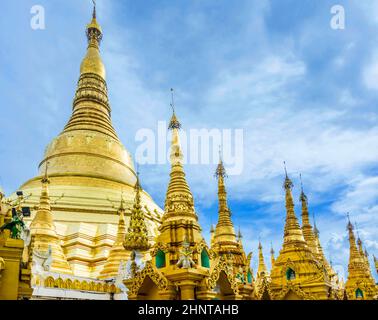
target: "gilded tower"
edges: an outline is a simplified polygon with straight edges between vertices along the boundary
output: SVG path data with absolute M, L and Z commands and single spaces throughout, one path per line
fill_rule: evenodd
M 302 230 L 304 238 L 307 244 L 314 256 L 324 267 L 330 279 L 336 280 L 337 276 L 336 274 L 327 260 L 324 254 L 323 249 L 321 245 L 319 236 L 319 232 L 315 224 L 314 230 L 310 223 L 309 216 L 308 203 L 308 199 L 303 189 L 302 178 L 300 174 L 301 186 L 300 200 L 302 207 Z
M 294 204 L 292 195 L 292 191 L 293 184 L 286 173 L 284 184 L 286 207 L 286 219 L 284 231 L 284 238 L 283 245 L 276 260 L 275 261 L 271 273 L 271 291 L 274 299 L 327 299 L 332 298 L 331 293 L 331 282 L 323 265 L 317 260 L 309 246 L 307 244 L 300 226 L 294 211 Z
M 349 253 L 348 276 L 347 280 L 345 284 L 345 290 L 346 296 L 348 300 L 370 300 L 377 296 L 378 292 L 374 279 L 372 275 L 369 263 L 366 263 L 366 258 L 363 252 L 357 248 L 355 236 L 353 231 L 353 227 L 350 221 L 348 221 L 347 228 L 350 248 Z M 362 249 L 362 243 L 360 239 L 359 244 Z
M 30 260 L 32 261 L 34 254 L 38 252 L 47 253 L 50 249 L 52 258 L 50 270 L 51 272 L 71 274 L 73 273 L 60 244 L 60 240 L 56 232 L 50 204 L 49 190 L 48 186 L 50 182 L 46 174 L 42 180 L 42 188 L 39 205 L 36 213 L 30 225 L 30 229 L 31 241 L 29 250 Z
M 112 246 L 117 237 L 118 224 L 120 216 L 114 207 L 114 203 L 119 204 L 119 196 L 122 190 L 124 197 L 125 226 L 127 226 L 134 201 L 134 187 L 137 179 L 131 156 L 119 139 L 111 121 L 111 107 L 109 102 L 105 67 L 100 56 L 100 46 L 103 36 L 102 29 L 97 20 L 95 8 L 91 22 L 87 25 L 86 32 L 88 44 L 86 54 L 80 66 L 80 74 L 73 102 L 72 115 L 61 133 L 47 146 L 43 159 L 39 165 L 40 175 L 24 183 L 20 189 L 30 196 L 24 206 L 38 207 L 41 192 L 40 183 L 48 161 L 49 165 L 50 195 L 50 205 L 57 234 L 61 240 L 61 245 L 73 272 L 76 276 L 96 277 L 100 274 Z M 151 240 L 156 235 L 162 212 L 147 193 L 141 189 L 140 199 L 146 219 L 146 227 Z M 37 214 L 33 209 L 31 220 Z
M 129 299 L 177 299 L 181 300 L 204 299 L 247 299 L 251 297 L 252 289 L 252 277 L 249 268 L 249 260 L 245 257 L 241 242 L 241 238 L 237 240 L 230 216 L 224 183 L 225 170 L 221 161 L 217 169 L 219 205 L 219 218 L 216 229 L 212 231 L 212 250 L 208 247 L 201 233 L 201 229 L 194 206 L 193 196 L 187 183 L 183 166 L 183 155 L 180 142 L 179 132 L 181 125 L 174 110 L 168 127 L 172 132 L 172 138 L 170 154 L 171 170 L 166 196 L 164 213 L 157 237 L 151 251 L 152 258 L 141 269 L 137 271 L 133 278 L 124 282 L 129 287 Z
M 308 206 L 308 200 L 306 195 L 304 192 L 302 182 L 301 180 L 301 190 L 300 199 L 302 206 L 302 215 L 301 213 L 302 221 L 302 231 L 304 238 L 307 243 L 308 246 L 314 255 L 316 256 L 319 254 L 318 249 L 318 245 L 316 239 L 316 237 L 311 224 L 310 225 Z
M 107 259 L 103 268 L 101 271 L 99 278 L 101 279 L 114 277 L 118 274 L 120 263 L 129 259 L 129 252 L 125 249 L 123 244 L 126 234 L 125 211 L 124 201 L 122 197 L 121 202 L 118 211 L 119 217 L 118 228 L 117 232 L 116 239 L 111 248 Z
M 126 250 L 130 251 L 134 250 L 137 251 L 146 252 L 150 247 L 148 235 L 148 231 L 146 225 L 145 219 L 145 215 L 142 209 L 140 195 L 142 189 L 139 180 L 139 174 L 137 180 L 135 187 L 135 198 L 133 206 L 131 213 L 130 222 L 127 233 L 124 239 L 123 245 Z
M 267 267 L 266 266 L 263 253 L 263 248 L 261 243 L 259 240 L 258 251 L 259 255 L 258 262 L 258 267 L 256 279 L 255 284 L 255 295 L 257 299 L 264 300 L 270 300 L 271 298 L 270 283 L 270 278 Z M 274 251 L 272 254 L 273 260 L 274 258 Z M 274 261 L 273 264 L 274 266 Z
M 148 261 L 144 269 L 139 272 L 129 286 L 129 299 L 176 299 L 191 300 L 197 298 L 200 293 L 199 283 L 208 275 L 209 261 L 209 250 L 201 233 L 201 228 L 198 221 L 198 217 L 195 211 L 193 196 L 186 180 L 183 165 L 183 155 L 180 142 L 179 133 L 181 125 L 174 111 L 168 127 L 172 132 L 172 137 L 170 158 L 171 166 L 170 179 L 166 195 L 164 213 L 155 243 L 151 251 L 152 260 Z
M 225 168 L 221 156 L 215 174 L 218 181 L 218 221 L 215 229 L 212 235 L 211 249 L 215 252 L 216 258 L 212 263 L 214 266 L 222 260 L 227 261 L 233 268 L 232 272 L 239 282 L 239 290 L 245 299 L 249 298 L 252 292 L 252 286 L 253 278 L 250 266 L 251 255 L 250 253 L 247 257 L 244 251 L 242 243 L 242 236 L 240 230 L 237 237 L 235 232 L 233 223 L 231 219 L 231 212 L 228 205 L 226 188 L 225 183 L 225 179 L 227 176 Z M 222 291 L 221 286 L 218 291 Z

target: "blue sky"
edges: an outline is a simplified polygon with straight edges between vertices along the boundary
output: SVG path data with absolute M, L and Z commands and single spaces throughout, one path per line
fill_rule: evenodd
M 121 139 L 132 155 L 138 146 L 134 136 L 139 128 L 157 129 L 157 121 L 170 119 L 169 88 L 175 87 L 177 112 L 185 129 L 196 128 L 242 128 L 244 132 L 244 169 L 241 175 L 230 176 L 227 181 L 229 200 L 236 228 L 241 227 L 246 250 L 256 252 L 259 236 L 263 244 L 268 266 L 271 241 L 277 253 L 281 247 L 285 214 L 284 203 L 282 161 L 286 161 L 295 186 L 293 192 L 298 206 L 300 172 L 303 177 L 304 187 L 309 199 L 310 211 L 315 213 L 324 250 L 333 263 L 347 268 L 348 251 L 345 213 L 350 211 L 352 219 L 358 223 L 360 235 L 370 253 L 378 256 L 378 111 L 378 1 L 248 0 L 132 1 L 98 0 L 98 19 L 103 28 L 104 36 L 101 50 L 106 69 L 114 125 Z M 90 21 L 91 1 L 23 0 L 3 2 L 3 15 L 0 21 L 0 68 L 1 111 L 0 150 L 0 183 L 8 195 L 36 173 L 46 145 L 61 131 L 69 117 L 81 60 L 86 50 L 85 25 Z M 187 177 L 196 201 L 196 206 L 206 237 L 211 223 L 217 223 L 216 182 L 213 177 L 215 165 L 186 165 Z M 161 206 L 168 180 L 169 165 L 145 165 L 140 168 L 144 187 Z M 46 13 L 46 29 L 37 31 L 30 28 L 30 8 L 37 3 L 45 7 Z M 330 27 L 331 7 L 336 4 L 344 5 L 346 15 L 346 29 L 336 31 Z M 299 218 L 299 205 L 296 209 Z

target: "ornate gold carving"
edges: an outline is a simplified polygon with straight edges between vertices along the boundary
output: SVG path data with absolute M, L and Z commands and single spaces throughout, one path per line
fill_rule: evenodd
M 138 272 L 133 280 L 130 288 L 129 289 L 129 295 L 137 295 L 146 277 L 149 277 L 156 285 L 159 289 L 160 290 L 167 290 L 169 283 L 169 282 L 165 277 L 159 270 L 155 268 L 151 262 L 152 261 L 148 261 L 143 269 Z
M 211 289 L 212 290 L 215 288 L 221 272 L 223 271 L 226 275 L 232 289 L 235 295 L 239 294 L 238 284 L 234 275 L 232 265 L 226 262 L 224 258 L 220 257 L 215 262 L 210 272 L 210 273 L 209 277 L 204 280 L 207 288 Z
M 304 300 L 316 300 L 316 297 L 302 290 L 299 285 L 294 285 L 290 283 L 289 283 L 284 287 L 277 293 L 270 292 L 271 296 L 274 300 L 283 300 L 287 294 L 291 291 L 295 293 L 298 297 Z

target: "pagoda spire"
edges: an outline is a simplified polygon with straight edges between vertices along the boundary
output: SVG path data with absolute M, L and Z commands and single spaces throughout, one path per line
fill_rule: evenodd
M 285 167 L 285 179 L 284 184 L 286 203 L 286 222 L 284 232 L 284 242 L 282 248 L 279 252 L 278 257 L 274 261 L 270 276 L 271 284 L 270 289 L 273 295 L 281 295 L 283 290 L 286 290 L 287 286 L 291 284 L 294 286 L 298 285 L 303 292 L 313 294 L 315 291 L 317 299 L 327 299 L 329 295 L 331 284 L 327 276 L 325 268 L 321 268 L 319 261 L 306 242 L 294 211 L 294 204 L 291 192 L 293 185 L 287 174 L 286 165 Z M 306 201 L 306 197 L 301 198 Z
M 208 268 L 210 264 L 209 249 L 201 233 L 202 229 L 198 221 L 198 217 L 194 207 L 194 199 L 186 179 L 183 163 L 184 156 L 181 147 L 179 129 L 180 131 L 181 125 L 176 114 L 173 96 L 173 89 L 171 89 L 172 99 L 171 105 L 172 111 L 172 116 L 168 128 L 172 135 L 170 151 L 170 177 L 166 193 L 164 213 L 161 219 L 161 224 L 158 229 L 159 233 L 152 249 L 150 250 L 152 258 L 157 268 L 161 269 L 162 273 L 176 279 L 188 276 L 188 273 L 197 273 L 196 266 L 202 266 Z M 183 289 L 182 296 L 193 298 L 195 285 L 191 284 L 189 288 Z M 190 268 L 185 268 L 183 264 L 184 258 L 184 254 L 187 258 Z M 201 252 L 196 257 L 198 246 L 202 247 Z
M 356 245 L 356 241 L 355 236 L 353 230 L 353 226 L 351 222 L 350 223 L 349 212 L 348 215 L 348 222 L 347 226 L 349 242 L 350 247 L 349 258 L 349 264 L 350 264 L 355 260 L 359 258 L 359 252 Z
M 372 275 L 369 263 L 367 266 L 365 255 L 360 253 L 359 249 L 357 248 L 355 236 L 353 230 L 353 226 L 351 222 L 350 223 L 349 213 L 347 213 L 348 221 L 347 227 L 350 247 L 349 254 L 348 273 L 348 277 L 345 286 L 347 294 L 349 299 L 373 299 L 376 294 L 378 294 L 378 291 L 375 284 L 375 281 Z M 361 239 L 360 241 L 362 246 Z
M 367 248 L 363 249 L 363 243 L 360 237 L 356 221 L 355 224 L 355 225 L 357 236 L 357 240 L 358 250 L 360 255 L 362 259 L 365 263 L 365 269 L 367 273 L 370 273 L 370 264 L 368 258 L 368 253 L 366 249 Z
M 197 221 L 198 219 L 194 209 L 194 202 L 192 193 L 186 180 L 186 177 L 183 166 L 183 162 L 184 156 L 181 147 L 179 131 L 181 127 L 181 124 L 178 119 L 175 112 L 173 97 L 173 89 L 171 89 L 172 95 L 172 101 L 171 106 L 173 111 L 171 119 L 169 124 L 168 129 L 172 131 L 172 136 L 170 158 L 171 166 L 170 179 L 166 195 L 165 206 L 165 214 L 162 220 L 177 216 L 183 215 L 189 217 Z
M 73 112 L 71 117 L 64 129 L 64 132 L 69 132 L 75 130 L 91 130 L 95 132 L 100 132 L 118 140 L 116 133 L 111 123 L 111 111 L 107 91 L 105 67 L 100 54 L 100 46 L 103 36 L 102 29 L 97 20 L 96 7 L 95 2 L 94 3 L 91 23 L 86 26 L 86 34 L 88 43 L 87 52 L 81 64 L 80 71 L 80 75 L 75 96 L 73 103 Z
M 243 236 L 241 232 L 241 231 L 239 226 L 238 233 L 237 237 L 238 243 L 242 244 L 242 240 Z
M 129 255 L 123 245 L 125 238 L 126 233 L 125 212 L 124 200 L 122 194 L 120 205 L 118 209 L 119 219 L 117 232 L 116 239 L 112 246 L 110 250 L 109 255 L 102 270 L 100 274 L 101 279 L 113 277 L 117 276 L 120 264 L 123 261 L 127 261 Z
M 302 231 L 299 225 L 294 209 L 294 204 L 292 194 L 293 183 L 288 176 L 286 168 L 286 164 L 284 161 L 285 173 L 285 178 L 284 182 L 283 187 L 285 191 L 286 213 L 286 221 L 284 231 L 284 246 L 295 243 L 297 244 L 305 245 L 305 242 Z
M 309 217 L 308 204 L 308 199 L 305 193 L 304 194 L 302 178 L 301 173 L 300 176 L 301 188 L 300 199 L 302 206 L 302 230 L 305 241 L 306 240 L 307 244 L 311 250 L 314 254 L 317 254 L 318 250 L 316 241 L 316 237 L 314 233 L 313 229 L 310 223 Z
M 135 197 L 133 207 L 131 213 L 130 222 L 126 236 L 123 244 L 126 250 L 144 251 L 149 249 L 150 247 L 148 239 L 148 231 L 146 226 L 144 212 L 142 211 L 141 200 L 140 194 L 141 188 L 139 177 L 139 172 L 137 172 L 137 180 L 135 186 Z
M 38 234 L 41 228 L 50 235 L 54 237 L 56 236 L 55 227 L 53 223 L 53 219 L 51 211 L 51 208 L 48 185 L 51 184 L 47 174 L 49 163 L 46 163 L 45 169 L 45 173 L 41 181 L 42 186 L 41 187 L 41 192 L 40 199 L 37 212 L 30 226 L 32 234 Z
M 223 162 L 221 155 L 221 148 L 219 153 L 219 163 L 216 170 L 215 175 L 218 181 L 218 222 L 216 226 L 215 233 L 215 243 L 222 241 L 227 241 L 236 242 L 236 236 L 233 224 L 231 220 L 231 214 L 227 202 L 227 194 L 224 180 L 227 176 L 226 171 L 224 167 Z
M 57 234 L 51 210 L 49 191 L 49 185 L 50 181 L 47 172 L 49 163 L 46 163 L 44 176 L 41 180 L 42 188 L 38 208 L 35 216 L 30 225 L 31 243 L 31 252 L 35 250 L 39 252 L 48 252 L 50 246 L 51 246 L 52 258 L 51 271 L 71 274 L 72 272 L 71 268 L 64 254 L 60 244 L 60 240 Z M 33 258 L 32 253 L 29 257 Z
M 275 263 L 275 251 L 274 251 L 272 243 L 271 244 L 271 248 L 270 252 L 271 256 L 271 266 L 273 269 L 273 267 Z
M 267 269 L 265 263 L 262 248 L 263 250 L 261 242 L 259 241 L 258 249 L 259 251 L 259 260 L 258 265 L 257 278 L 261 278 L 267 275 Z

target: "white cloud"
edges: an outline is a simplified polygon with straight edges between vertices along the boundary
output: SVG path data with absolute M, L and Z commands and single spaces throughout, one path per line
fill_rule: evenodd
M 378 53 L 375 53 L 372 58 L 370 62 L 366 65 L 363 71 L 363 79 L 365 86 L 369 89 L 374 90 L 378 90 L 378 80 L 377 82 L 378 76 Z

